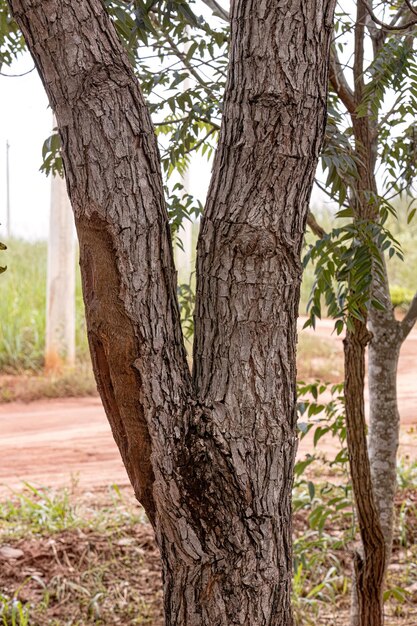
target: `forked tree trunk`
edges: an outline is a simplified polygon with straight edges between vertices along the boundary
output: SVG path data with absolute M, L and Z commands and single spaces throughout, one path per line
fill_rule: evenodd
M 11 5 L 41 74 L 60 127 L 66 176 L 80 241 L 81 263 L 89 339 L 98 385 L 112 429 L 136 493 L 154 525 L 162 556 L 166 626 L 289 626 L 292 622 L 290 603 L 292 567 L 290 498 L 296 442 L 295 371 L 296 316 L 301 275 L 300 252 L 312 183 L 323 134 L 327 85 L 327 64 L 334 0 L 232 1 L 230 67 L 220 139 L 198 250 L 196 328 L 193 378 L 187 368 L 175 292 L 175 274 L 155 136 L 139 86 L 100 0 L 11 0 Z

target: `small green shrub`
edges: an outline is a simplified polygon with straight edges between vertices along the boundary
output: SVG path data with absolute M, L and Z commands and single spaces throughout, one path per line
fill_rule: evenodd
M 0 593 L 0 626 L 29 626 L 29 608 L 28 604 L 23 604 L 15 598 L 11 599 Z

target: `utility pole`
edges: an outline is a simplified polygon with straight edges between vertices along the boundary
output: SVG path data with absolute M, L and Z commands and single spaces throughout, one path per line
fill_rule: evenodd
M 6 225 L 7 239 L 9 240 L 11 236 L 10 208 L 10 176 L 9 159 L 9 155 L 10 145 L 7 139 L 6 142 Z
M 75 359 L 75 243 L 73 229 L 73 215 L 66 188 L 65 180 L 58 175 L 52 175 L 51 188 L 50 222 L 48 246 L 47 289 L 46 333 L 45 360 L 45 367 L 49 370 L 58 370 L 65 364 L 72 365 Z M 57 123 L 53 118 L 53 127 Z

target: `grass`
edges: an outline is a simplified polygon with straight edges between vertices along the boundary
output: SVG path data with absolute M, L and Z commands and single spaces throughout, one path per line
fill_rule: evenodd
M 331 339 L 315 336 L 313 332 L 301 331 L 299 335 L 297 350 L 297 376 L 299 380 L 305 381 L 318 379 L 330 382 L 339 382 L 343 380 L 343 354 L 341 344 Z
M 84 397 L 97 395 L 97 389 L 90 362 L 78 362 L 75 367 L 65 368 L 57 372 L 44 373 L 42 370 L 38 373 L 31 371 L 22 373 L 18 375 L 0 375 L 0 403 L 17 401 L 28 402 L 47 398 Z
M 80 495 L 75 484 L 68 489 L 55 491 L 26 484 L 24 490 L 3 502 L 0 508 L 0 546 L 9 545 L 22 552 L 22 556 L 15 559 L 3 559 L 0 574 L 0 626 L 85 626 L 89 624 L 150 624 L 161 626 L 161 588 L 159 558 L 153 536 L 153 532 L 142 511 L 129 493 L 122 493 L 115 484 L 106 491 Z
M 26 484 L 21 492 L 13 493 L 0 504 L 0 548 L 6 545 L 22 551 L 22 557 L 3 559 L 0 571 L 0 626 L 86 626 L 96 624 L 104 626 L 146 624 L 162 626 L 162 599 L 159 557 L 151 527 L 128 489 L 122 491 L 115 485 L 103 490 L 80 494 L 75 481 L 68 489 L 54 490 Z M 294 560 L 293 603 L 296 626 L 322 625 L 334 626 L 348 623 L 352 558 L 355 534 L 355 524 L 352 512 L 350 491 L 332 483 L 331 471 L 317 482 L 313 490 L 304 476 L 296 483 L 294 494 Z M 394 542 L 393 561 L 385 594 L 387 623 L 391 626 L 411 626 L 416 623 L 417 607 L 417 519 L 415 513 L 417 498 L 417 483 L 414 466 L 402 460 L 399 472 L 404 478 L 397 496 L 397 525 Z
M 46 242 L 38 242 L 32 243 L 15 239 L 7 242 L 8 250 L 2 253 L 2 264 L 7 264 L 7 270 L 1 277 L 0 288 L 1 292 L 0 305 L 0 372 L 13 373 L 25 371 L 40 372 L 44 363 L 45 328 L 46 320 L 46 271 L 47 253 Z M 76 295 L 76 343 L 77 359 L 84 363 L 88 358 L 88 348 L 86 336 L 79 271 L 77 268 Z
M 43 398 L 87 396 L 96 395 L 96 387 L 91 367 L 86 334 L 80 275 L 78 265 L 76 271 L 76 363 L 74 367 L 68 367 L 56 372 L 46 373 L 43 368 L 44 362 L 46 291 L 46 267 L 47 255 L 46 242 L 28 242 L 14 239 L 7 242 L 8 248 L 2 255 L 2 263 L 7 264 L 7 271 L 1 276 L 0 287 L 0 402 L 8 402 L 17 400 L 30 401 Z

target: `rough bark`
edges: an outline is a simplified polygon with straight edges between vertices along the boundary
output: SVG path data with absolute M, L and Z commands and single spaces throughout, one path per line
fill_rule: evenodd
M 345 403 L 348 451 L 353 490 L 355 498 L 362 548 L 356 551 L 354 558 L 355 584 L 354 595 L 357 605 L 352 607 L 353 611 L 352 619 L 360 626 L 381 626 L 383 622 L 383 585 L 385 569 L 385 543 L 380 521 L 378 509 L 374 497 L 370 464 L 367 447 L 365 414 L 364 407 L 365 351 L 370 335 L 365 322 L 351 319 L 353 329 L 347 331 L 344 342 L 345 354 Z
M 289 626 L 292 622 L 290 602 L 292 568 L 290 495 L 296 442 L 295 419 L 295 363 L 296 319 L 301 275 L 300 252 L 315 169 L 324 129 L 328 58 L 334 1 L 292 0 L 284 5 L 274 0 L 234 0 L 231 7 L 231 54 L 220 139 L 198 250 L 196 328 L 193 379 L 187 368 L 175 295 L 175 275 L 155 137 L 140 90 L 120 44 L 99 0 L 47 0 L 12 0 L 11 5 L 38 66 L 60 127 L 65 169 L 80 242 L 82 275 L 90 346 L 98 385 L 112 428 L 138 499 L 143 503 L 155 527 L 163 564 L 166 626 Z
M 383 622 L 383 606 L 382 601 L 384 580 L 391 553 L 393 525 L 393 511 L 396 482 L 395 461 L 399 432 L 399 419 L 396 401 L 396 371 L 399 347 L 395 342 L 398 335 L 397 331 L 389 338 L 393 349 L 385 364 L 387 336 L 396 324 L 389 295 L 388 277 L 385 272 L 384 276 L 375 276 L 371 287 L 372 297 L 384 303 L 387 310 L 383 313 L 372 308 L 369 314 L 371 330 L 374 334 L 365 339 L 366 334 L 364 324 L 355 323 L 355 330 L 347 334 L 345 348 L 346 408 L 348 427 L 351 433 L 349 451 L 353 458 L 362 457 L 360 469 L 351 460 L 351 471 L 359 474 L 355 481 L 352 473 L 352 480 L 362 541 L 362 547 L 355 557 L 352 585 L 351 626 L 366 626 Z M 351 189 L 351 205 L 357 220 L 378 220 L 378 190 L 375 176 L 378 142 L 378 120 L 373 114 L 358 116 L 355 109 L 362 103 L 364 92 L 364 42 L 368 10 L 364 0 L 357 0 L 353 73 L 354 77 L 353 110 L 349 98 L 351 94 L 343 91 L 339 81 L 339 94 L 350 112 L 357 159 L 357 177 Z M 360 349 L 362 342 L 366 344 L 371 339 L 368 357 L 368 374 L 370 415 L 369 450 L 366 438 L 363 408 L 364 376 L 359 376 L 354 385 L 354 358 L 358 359 L 356 369 L 361 370 L 365 352 L 365 345 Z M 368 509 L 377 514 L 378 519 L 360 514 L 360 509 Z M 382 534 L 384 544 L 382 577 L 380 573 L 382 552 L 379 542 Z M 375 532 L 374 540 L 378 547 L 373 547 L 370 532 Z M 374 53 L 378 52 L 381 41 L 375 42 Z M 361 399 L 361 406 L 356 406 L 358 395 Z M 353 428 L 358 428 L 359 432 L 354 437 Z

